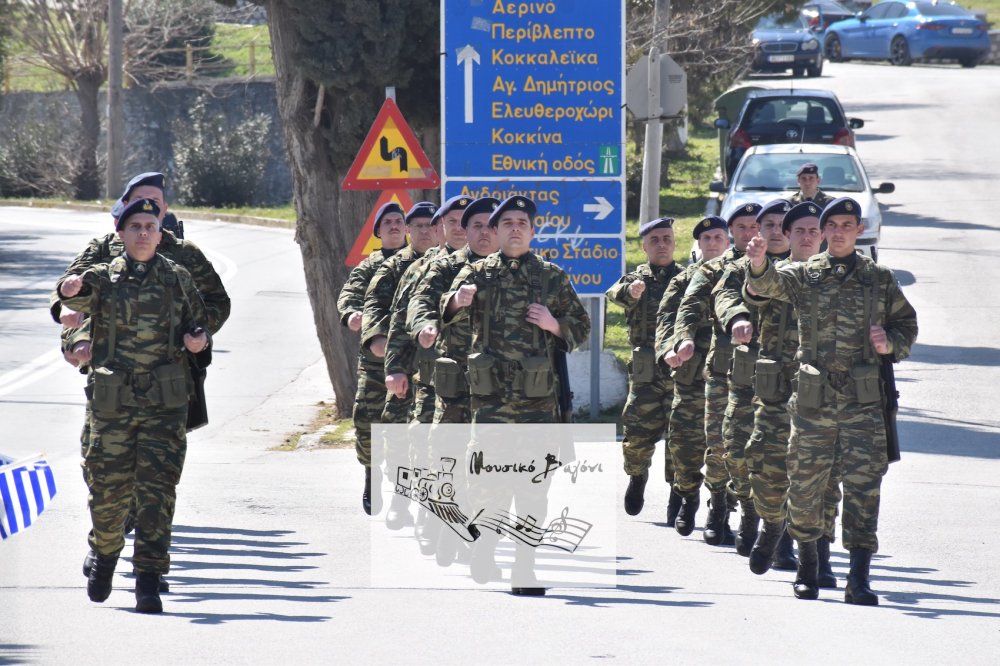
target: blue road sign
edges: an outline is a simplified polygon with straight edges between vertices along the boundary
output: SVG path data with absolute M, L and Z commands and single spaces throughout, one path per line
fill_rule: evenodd
M 621 277 L 624 258 L 624 240 L 620 237 L 599 237 L 544 235 L 536 235 L 532 243 L 532 250 L 541 257 L 556 264 L 566 271 L 577 293 L 582 296 L 602 296 Z
M 444 131 L 443 177 L 448 178 L 612 178 L 623 176 L 624 108 L 624 3 L 619 0 L 561 0 L 546 2 L 531 0 L 442 0 L 444 54 L 442 67 Z
M 539 211 L 535 219 L 536 234 L 553 235 L 606 235 L 620 236 L 624 223 L 624 190 L 621 180 L 574 180 L 570 181 L 506 180 L 478 180 L 455 178 L 445 182 L 443 200 L 460 194 L 472 197 L 492 196 L 501 200 L 516 194 L 528 197 L 536 203 Z

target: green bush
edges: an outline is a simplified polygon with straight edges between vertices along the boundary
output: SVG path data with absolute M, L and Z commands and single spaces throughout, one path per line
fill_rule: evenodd
M 177 199 L 180 204 L 218 207 L 245 206 L 254 203 L 254 194 L 261 180 L 268 157 L 270 118 L 264 114 L 256 114 L 238 122 L 231 122 L 223 113 L 208 111 L 204 96 L 198 98 L 190 112 L 190 122 L 175 126 L 175 141 L 173 147 L 176 168 L 173 180 L 177 187 Z
M 73 194 L 72 174 L 76 173 L 74 161 L 76 139 L 67 136 L 66 132 L 56 124 L 24 119 L 27 115 L 19 115 L 6 124 L 0 132 L 0 197 L 67 197 Z

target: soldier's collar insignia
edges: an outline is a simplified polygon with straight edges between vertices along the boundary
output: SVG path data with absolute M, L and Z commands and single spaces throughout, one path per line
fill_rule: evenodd
M 834 268 L 834 273 L 837 277 L 841 278 L 845 276 L 847 271 L 847 267 L 842 264 L 837 264 Z
M 512 272 L 516 272 L 519 268 L 520 264 L 520 260 L 516 259 L 512 259 L 509 264 L 509 268 Z
M 134 268 L 137 273 L 141 275 L 145 273 L 147 269 L 147 264 L 144 262 L 135 262 Z

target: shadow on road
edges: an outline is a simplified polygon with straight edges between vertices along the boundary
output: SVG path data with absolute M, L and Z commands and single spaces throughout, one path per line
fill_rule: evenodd
M 41 656 L 41 650 L 40 646 L 24 644 L 4 643 L 0 643 L 0 665 L 8 665 L 34 663 L 38 663 L 42 661 Z
M 949 364 L 994 367 L 1000 366 L 1000 349 L 988 347 L 962 347 L 950 345 L 946 346 L 918 343 L 913 345 L 911 352 L 911 360 L 919 362 L 937 364 Z
M 897 212 L 890 209 L 883 214 L 883 225 L 887 226 L 909 228 L 922 227 L 938 229 L 943 232 L 975 230 L 996 231 L 1000 228 L 994 225 L 948 220 L 928 216 Z M 911 175 L 903 176 L 896 176 L 897 180 L 901 180 L 905 177 L 916 177 Z M 942 174 L 942 179 L 948 179 L 948 174 Z M 924 251 L 941 251 L 928 248 Z

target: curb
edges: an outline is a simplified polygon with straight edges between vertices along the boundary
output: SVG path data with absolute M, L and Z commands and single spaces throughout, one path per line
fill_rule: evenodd
M 271 218 L 183 209 L 171 209 L 179 219 L 235 223 L 259 226 L 293 229 L 297 226 L 293 221 Z M 64 202 L 37 201 L 33 199 L 27 199 L 22 202 L 14 199 L 1 199 L 0 206 L 15 207 L 63 209 L 98 212 L 104 212 L 108 211 L 108 206 L 101 204 L 70 201 Z

